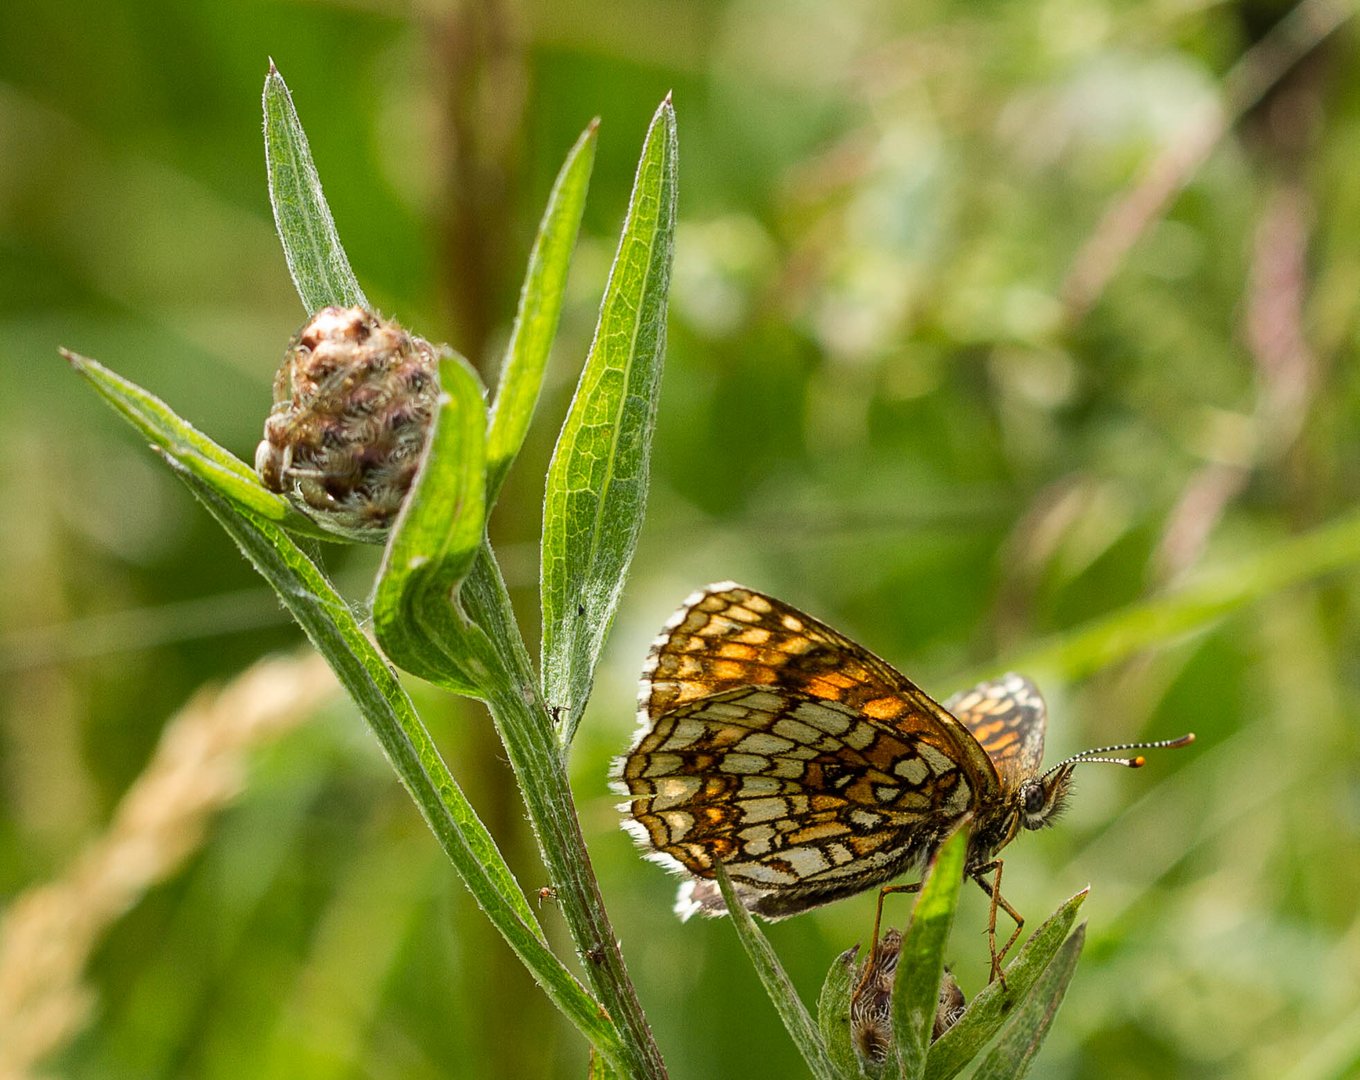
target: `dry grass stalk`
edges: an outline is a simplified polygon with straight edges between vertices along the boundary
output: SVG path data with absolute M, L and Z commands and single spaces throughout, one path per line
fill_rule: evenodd
M 318 655 L 262 660 L 223 688 L 202 690 L 169 722 L 149 763 L 123 797 L 108 828 L 79 855 L 60 878 L 21 893 L 0 919 L 0 1080 L 22 1080 L 36 1075 L 35 1068 L 79 1031 L 94 1005 L 94 994 L 80 979 L 88 957 L 104 932 L 152 886 L 172 875 L 201 844 L 214 815 L 242 791 L 250 752 L 300 725 L 339 690 L 329 669 Z

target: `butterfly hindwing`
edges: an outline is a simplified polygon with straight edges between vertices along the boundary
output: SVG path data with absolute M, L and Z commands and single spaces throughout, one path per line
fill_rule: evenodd
M 995 680 L 985 681 L 946 700 L 945 706 L 970 732 L 994 764 L 1005 792 L 1016 792 L 1023 781 L 1038 774 L 1043 757 L 1046 720 L 1046 705 L 1037 687 L 1023 676 L 1012 673 Z
M 714 862 L 721 861 L 753 910 L 775 917 L 813 907 L 896 876 L 937 840 L 936 828 L 950 825 L 974 807 L 975 795 L 965 772 L 927 740 L 870 725 L 845 706 L 779 687 L 742 687 L 690 702 L 659 717 L 623 762 L 619 780 L 628 794 L 631 831 L 665 861 L 699 877 L 712 877 Z

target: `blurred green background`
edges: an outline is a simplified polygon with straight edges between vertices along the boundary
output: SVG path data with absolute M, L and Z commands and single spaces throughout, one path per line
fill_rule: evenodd
M 264 181 L 259 95 L 270 56 L 289 82 L 351 262 L 374 303 L 494 374 L 538 214 L 561 157 L 594 114 L 604 121 L 585 227 L 540 418 L 499 506 L 492 535 L 532 626 L 542 472 L 589 339 L 647 119 L 672 88 L 680 123 L 681 218 L 650 514 L 624 604 L 571 764 L 586 834 L 639 991 L 676 1078 L 801 1076 L 798 1060 L 725 922 L 675 922 L 672 879 L 639 859 L 621 830 L 604 777 L 633 732 L 635 678 L 652 635 L 694 587 L 731 577 L 808 609 L 883 654 L 939 696 L 1100 619 L 1218 572 L 1252 604 L 1107 663 L 1081 643 L 1031 669 L 1050 699 L 1050 756 L 1108 742 L 1198 732 L 1195 749 L 1155 756 L 1142 773 L 1089 768 L 1059 829 L 1022 837 L 1007 853 L 1006 894 L 1034 923 L 1090 881 L 1088 948 L 1035 1075 L 1049 1078 L 1360 1076 L 1360 572 L 1346 569 L 1281 590 L 1279 544 L 1351 514 L 1359 496 L 1360 67 L 1346 5 L 1307 2 L 1289 27 L 1323 41 L 1285 74 L 1270 67 L 1289 34 L 1261 40 L 1291 5 L 1160 0 L 732 2 L 227 2 L 7 0 L 0 26 L 0 903 L 61 872 L 108 820 L 171 716 L 196 690 L 302 638 L 201 508 L 55 355 L 62 344 L 104 361 L 250 460 L 284 344 L 304 318 L 273 235 Z M 173 875 L 118 921 L 88 959 L 97 1003 L 85 1028 L 49 1062 L 48 1074 L 74 1078 L 582 1077 L 586 1053 L 471 905 L 354 713 L 339 704 L 252 756 L 246 788 Z M 484 712 L 413 686 L 442 747 L 531 893 L 546 883 Z M 770 937 L 808 1000 L 837 953 L 868 936 L 874 900 L 864 896 L 771 928 Z M 949 956 L 970 997 L 986 980 L 985 897 L 969 890 Z M 377 552 L 333 548 L 329 564 L 359 604 Z M 1342 533 L 1324 542 L 1331 562 L 1360 565 L 1360 546 Z

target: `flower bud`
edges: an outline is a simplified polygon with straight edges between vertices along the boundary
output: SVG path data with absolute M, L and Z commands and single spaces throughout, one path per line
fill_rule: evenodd
M 438 400 L 437 349 L 396 324 L 360 308 L 324 307 L 294 337 L 274 382 L 274 401 L 254 463 L 265 487 L 280 493 L 327 530 L 356 539 L 380 539 L 390 527 L 413 481 Z
M 856 1051 L 862 1060 L 877 1065 L 886 1060 L 892 1045 L 891 1005 L 896 973 L 903 941 L 901 933 L 895 929 L 888 929 L 862 964 L 850 1005 L 851 1036 Z M 947 966 L 942 975 L 931 1039 L 935 1040 L 956 1023 L 965 1011 L 965 997 Z

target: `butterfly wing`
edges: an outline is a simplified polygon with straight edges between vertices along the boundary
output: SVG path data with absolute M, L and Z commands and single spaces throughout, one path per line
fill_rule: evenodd
M 960 765 L 982 797 L 997 791 L 998 779 L 993 764 L 966 727 L 893 666 L 816 619 L 772 597 L 729 582 L 710 586 L 691 596 L 669 621 L 652 647 L 643 674 L 639 703 L 639 720 L 644 728 L 665 713 L 685 703 L 742 686 L 775 686 L 846 706 L 870 723 L 927 740 Z
M 990 760 L 965 727 L 890 665 L 816 620 L 773 598 L 725 583 L 695 594 L 669 622 L 649 655 L 641 692 L 639 740 L 616 767 L 616 785 L 633 799 L 625 808 L 633 820 L 624 823 L 662 861 L 702 878 L 712 878 L 714 862 L 723 862 L 748 907 L 769 917 L 787 916 L 888 880 L 916 864 L 960 818 L 999 791 L 999 778 Z M 713 881 L 698 881 L 681 900 L 686 909 L 716 914 L 724 908 Z
M 944 705 L 971 733 L 996 768 L 1003 790 L 1009 794 L 1015 793 L 1024 781 L 1038 775 L 1043 757 L 1046 722 L 1046 705 L 1037 687 L 1030 680 L 1011 672 L 1000 679 L 985 681 L 948 699 Z

